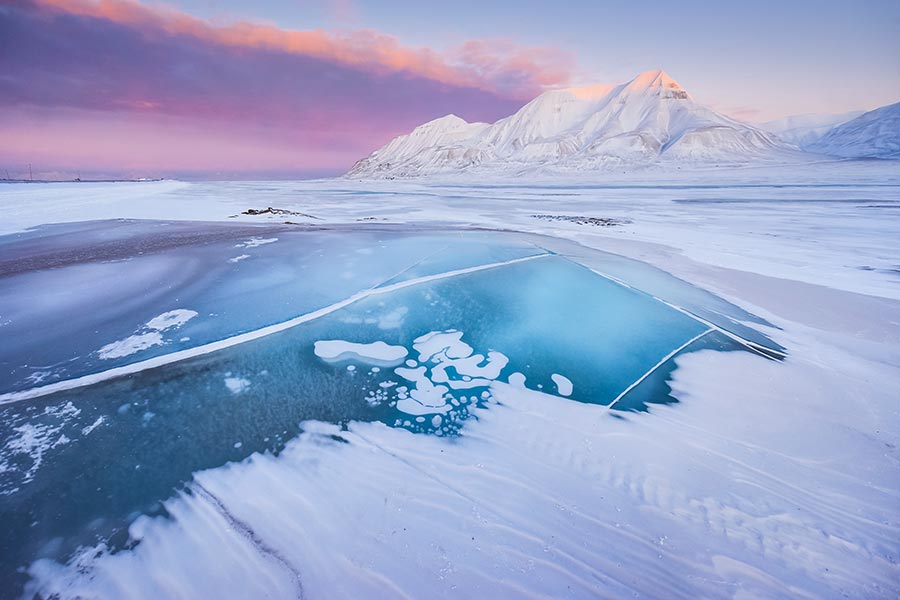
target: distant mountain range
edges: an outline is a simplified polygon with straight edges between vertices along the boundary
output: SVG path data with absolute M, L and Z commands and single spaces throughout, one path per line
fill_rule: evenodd
M 851 120 L 835 126 L 813 141 L 803 146 L 805 150 L 822 154 L 851 158 L 869 158 L 900 159 L 900 102 L 867 112 Z
M 855 111 L 850 113 L 832 114 L 810 114 L 789 116 L 784 118 L 759 124 L 758 127 L 777 136 L 781 140 L 801 148 L 814 142 L 836 126 L 844 123 L 862 115 L 866 111 Z
M 815 146 L 816 152 L 844 156 L 890 156 L 891 147 L 896 156 L 900 104 L 857 116 L 852 114 L 821 118 L 799 117 L 770 123 L 760 127 L 737 121 L 695 102 L 692 96 L 662 70 L 647 71 L 625 84 L 546 91 L 512 115 L 492 123 L 471 123 L 451 114 L 419 126 L 410 133 L 398 137 L 355 164 L 346 176 L 350 178 L 406 178 L 466 172 L 496 174 L 571 173 L 653 165 L 677 167 L 799 162 L 822 159 L 809 153 Z M 876 154 L 864 154 L 868 143 Z M 894 112 L 871 116 L 892 107 Z

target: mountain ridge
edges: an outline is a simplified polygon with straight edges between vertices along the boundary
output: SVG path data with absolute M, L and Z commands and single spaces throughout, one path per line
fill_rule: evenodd
M 849 121 L 839 124 L 820 137 L 814 142 L 806 146 L 806 150 L 847 158 L 871 158 L 900 159 L 900 102 L 869 111 Z
M 816 141 L 835 127 L 866 113 L 860 110 L 843 113 L 829 114 L 806 114 L 792 115 L 778 119 L 757 124 L 756 126 L 774 135 L 783 141 L 797 146 L 802 149 Z
M 474 171 L 507 172 L 554 169 L 565 171 L 600 170 L 625 166 L 672 163 L 705 164 L 727 163 L 732 164 L 781 159 L 798 152 L 765 131 L 725 116 L 695 102 L 692 96 L 664 71 L 658 69 L 642 73 L 626 83 L 545 91 L 514 114 L 492 123 L 469 123 L 454 115 L 448 115 L 421 125 L 408 134 L 401 135 L 355 164 L 346 176 L 361 178 L 417 177 L 437 174 Z

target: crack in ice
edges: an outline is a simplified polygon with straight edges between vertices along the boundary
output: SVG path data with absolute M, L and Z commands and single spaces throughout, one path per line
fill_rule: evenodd
M 669 353 L 658 362 L 617 396 L 610 404 L 606 406 L 606 411 L 611 411 L 616 403 L 617 403 L 649 376 L 673 357 L 696 341 L 715 330 L 710 328 L 695 336 Z
M 22 401 L 76 388 L 84 387 L 112 379 L 167 365 L 235 346 L 274 334 L 322 317 L 370 296 L 390 293 L 397 290 L 425 283 L 552 256 L 547 253 L 469 267 L 444 272 L 403 281 L 381 287 L 371 287 L 330 305 L 279 323 L 217 341 L 104 371 L 25 390 L 0 394 L 0 404 Z

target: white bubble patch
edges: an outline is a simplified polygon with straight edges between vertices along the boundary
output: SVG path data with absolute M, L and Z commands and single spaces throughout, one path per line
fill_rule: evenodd
M 458 330 L 430 331 L 413 340 L 413 353 L 418 359 L 407 359 L 403 365 L 395 368 L 393 373 L 409 384 L 403 385 L 377 383 L 378 387 L 369 391 L 365 399 L 371 406 L 387 403 L 401 412 L 415 417 L 418 424 L 431 423 L 436 434 L 447 434 L 456 430 L 455 422 L 467 415 L 470 404 L 491 400 L 490 386 L 499 380 L 510 361 L 504 353 L 494 350 L 476 354 L 474 348 L 463 340 L 464 333 Z M 386 361 L 392 358 L 394 366 L 411 353 L 403 346 L 392 346 L 380 341 L 364 344 L 335 340 L 315 342 L 315 354 L 326 361 L 354 359 L 370 363 L 374 360 Z M 560 375 L 553 376 L 561 395 L 571 394 L 572 382 Z M 525 377 L 514 372 L 508 379 L 524 387 Z M 400 419 L 394 424 L 420 430 L 419 426 Z M 374 375 L 379 372 L 373 369 L 368 375 Z
M 226 377 L 224 380 L 225 385 L 231 393 L 237 395 L 247 390 L 251 385 L 250 381 L 244 378 L 236 377 Z

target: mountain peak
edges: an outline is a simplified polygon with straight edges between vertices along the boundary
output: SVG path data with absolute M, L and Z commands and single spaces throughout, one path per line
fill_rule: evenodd
M 660 69 L 656 69 L 642 73 L 630 81 L 624 88 L 627 91 L 636 93 L 657 92 L 673 92 L 670 97 L 681 98 L 687 98 L 687 92 L 673 79 L 664 71 Z
M 468 171 L 490 173 L 524 173 L 531 169 L 572 173 L 615 168 L 642 167 L 649 164 L 678 165 L 742 164 L 779 160 L 792 150 L 752 126 L 736 121 L 694 102 L 685 90 L 661 69 L 640 74 L 627 83 L 614 86 L 601 85 L 546 91 L 511 115 L 492 123 L 467 123 L 450 114 L 416 129 L 411 134 L 400 136 L 358 163 L 348 174 L 352 177 L 412 177 Z
M 429 121 L 417 127 L 413 130 L 412 134 L 417 136 L 428 135 L 430 136 L 459 131 L 469 128 L 471 124 L 454 114 L 449 114 Z
M 420 128 L 430 128 L 439 127 L 443 128 L 447 127 L 449 128 L 467 125 L 468 122 L 454 114 L 451 113 L 432 120 L 420 126 Z

